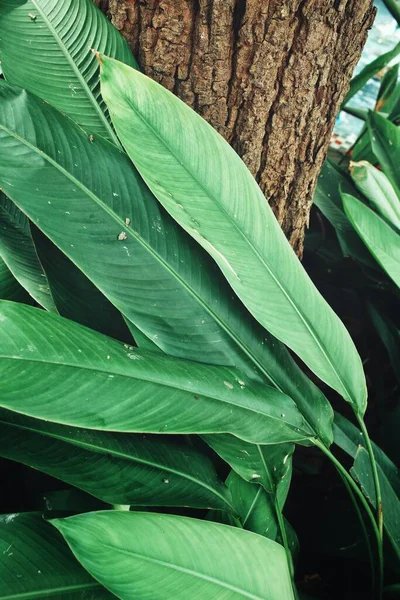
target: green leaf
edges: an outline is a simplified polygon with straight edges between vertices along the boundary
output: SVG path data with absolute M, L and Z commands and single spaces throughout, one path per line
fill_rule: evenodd
M 365 446 L 363 435 L 359 428 L 354 425 L 339 413 L 335 412 L 334 431 L 335 439 L 335 443 L 350 456 L 355 458 L 360 445 Z M 382 449 L 373 442 L 372 443 L 375 459 L 380 468 L 385 475 L 396 494 L 400 496 L 400 476 L 398 468 L 382 450 Z
M 350 185 L 354 189 L 345 177 L 327 160 L 322 168 L 314 196 L 313 202 L 335 229 L 341 247 L 344 255 L 350 255 L 361 263 L 369 267 L 374 267 L 375 263 L 349 221 L 344 211 L 342 200 L 340 194 L 340 189 L 347 191 Z
M 96 59 L 89 49 L 94 47 L 136 68 L 136 62 L 126 42 L 119 32 L 90 0 L 3 0 L 0 4 L 0 58 L 4 75 L 8 82 L 22 87 L 39 96 L 69 116 L 79 124 L 90 134 L 99 134 L 119 144 L 114 132 L 105 113 L 105 107 L 100 95 Z
M 277 485 L 288 479 L 290 483 L 291 467 L 291 459 L 294 449 L 293 444 L 281 444 L 265 446 L 250 444 L 234 438 L 228 435 L 202 436 L 210 447 L 226 462 L 232 467 L 232 469 L 246 481 L 262 485 L 270 494 L 275 494 Z
M 110 58 L 102 57 L 101 89 L 117 132 L 128 154 L 155 195 L 177 222 L 212 256 L 239 297 L 258 321 L 299 355 L 302 359 L 320 378 L 342 394 L 360 414 L 366 408 L 366 390 L 361 361 L 346 329 L 315 288 L 288 243 L 260 189 L 240 158 L 220 135 L 198 115 L 166 89 L 137 71 Z
M 362 161 L 357 163 L 353 162 L 350 163 L 350 173 L 355 184 L 359 190 L 369 201 L 379 214 L 391 224 L 400 230 L 400 199 L 398 198 L 394 189 L 387 177 L 383 173 L 366 161 Z
M 0 255 L 16 279 L 28 292 L 36 302 L 48 310 L 53 311 L 57 310 L 50 292 L 48 280 L 38 257 L 32 238 L 28 218 L 0 191 Z
M 359 74 L 354 77 L 351 81 L 349 90 L 344 100 L 343 105 L 345 105 L 372 77 L 386 66 L 395 58 L 400 54 L 400 42 L 393 49 L 385 53 L 379 55 L 376 59 L 372 61 L 363 68 Z
M 106 511 L 51 521 L 62 533 L 78 559 L 92 575 L 121 599 L 184 600 L 191 598 L 217 598 L 221 600 L 235 600 L 241 598 L 256 600 L 289 600 L 293 597 L 284 549 L 274 542 L 263 537 L 240 529 L 200 520 L 176 516 L 150 513 L 130 513 Z
M 400 175 L 398 166 L 400 154 L 400 132 L 398 127 L 377 113 L 371 112 L 369 116 L 368 124 L 373 152 L 377 158 L 385 174 L 388 178 L 393 186 L 399 198 L 400 196 Z
M 399 71 L 399 62 L 397 64 L 387 69 L 382 79 L 376 102 L 375 109 L 376 112 L 384 112 L 385 114 L 389 114 L 398 100 L 400 92 L 400 87 L 398 83 Z
M 399 26 L 400 24 L 400 4 L 398 0 L 383 0 L 384 5 L 385 5 L 388 10 L 396 20 Z
M 380 217 L 364 204 L 348 194 L 342 194 L 345 211 L 353 226 L 371 253 L 393 281 L 400 287 L 400 236 Z
M 2 381 L 0 396 L 0 406 L 25 415 L 61 424 L 100 430 L 143 433 L 231 433 L 251 442 L 270 444 L 307 438 L 312 434 L 292 400 L 273 388 L 255 383 L 243 387 L 239 373 L 230 368 L 218 367 L 171 358 L 165 355 L 133 349 L 56 315 L 15 303 L 0 301 L 0 377 Z
M 132 343 L 132 337 L 120 313 L 111 303 L 77 267 L 47 238 L 31 223 L 32 235 L 39 258 L 47 275 L 51 292 L 59 314 L 97 331 L 125 342 Z
M 382 503 L 385 530 L 399 559 L 400 559 L 400 501 L 389 482 L 386 476 L 378 465 L 378 474 L 381 487 Z M 354 477 L 359 483 L 364 493 L 374 507 L 376 508 L 376 502 L 375 489 L 370 460 L 367 450 L 364 447 L 360 446 L 357 451 L 354 464 L 351 471 Z
M 28 303 L 30 302 L 30 298 L 26 291 L 22 288 L 10 271 L 0 255 L 0 299 L 16 301 Z
M 327 445 L 331 440 L 332 409 L 324 396 L 299 368 L 284 347 L 253 320 L 232 293 L 214 262 L 170 219 L 143 183 L 125 155 L 99 137 L 92 143 L 81 129 L 47 104 L 20 90 L 3 83 L 0 87 L 0 182 L 12 199 L 31 219 L 137 328 L 167 354 L 215 364 L 236 365 L 248 377 L 266 381 L 293 397 L 307 420 Z M 21 178 L 21 154 L 27 167 Z M 124 232 L 127 240 L 117 238 Z
M 93 579 L 78 563 L 57 531 L 45 521 L 40 513 L 26 513 L 0 515 L 0 552 L 2 559 L 0 563 L 0 600 L 42 600 L 50 597 L 55 600 L 112 600 L 114 596 Z
M 31 466 L 86 491 L 107 503 L 140 506 L 184 506 L 232 510 L 227 490 L 219 480 L 211 461 L 194 449 L 159 436 L 154 437 L 91 431 L 51 424 L 15 414 L 8 411 L 0 410 L 0 456 Z

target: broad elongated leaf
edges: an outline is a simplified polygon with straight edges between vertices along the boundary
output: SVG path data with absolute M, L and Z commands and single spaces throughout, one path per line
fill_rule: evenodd
M 19 282 L 38 303 L 48 310 L 57 311 L 50 292 L 48 280 L 38 257 L 32 238 L 28 218 L 0 191 L 0 255 L 14 276 Z
M 376 112 L 382 112 L 386 114 L 390 114 L 400 95 L 400 85 L 398 84 L 399 70 L 399 62 L 397 64 L 387 69 L 382 79 L 376 102 L 375 109 Z
M 350 163 L 350 171 L 354 182 L 358 188 L 370 202 L 375 209 L 392 225 L 400 230 L 400 199 L 398 198 L 394 189 L 387 177 L 383 173 L 366 161 L 362 161 L 358 163 Z
M 398 0 L 383 0 L 383 2 L 386 7 L 392 15 L 396 20 L 399 25 L 400 25 L 400 4 Z
M 10 271 L 7 266 L 4 262 L 0 256 L 0 299 L 24 302 L 29 303 L 30 298 L 27 293 L 20 285 Z
M 240 384 L 240 374 L 229 368 L 217 367 L 171 358 L 161 354 L 129 349 L 117 342 L 56 315 L 22 305 L 1 301 L 0 306 L 0 376 L 2 380 L 0 395 L 0 406 L 25 415 L 67 425 L 112 431 L 150 433 L 232 433 L 249 441 L 268 444 L 307 438 L 312 433 L 291 399 L 273 388 L 255 383 L 244 388 Z
M 285 480 L 290 481 L 292 460 L 291 459 L 294 449 L 293 444 L 283 444 L 263 446 L 245 443 L 241 440 L 235 440 L 232 436 L 224 435 L 216 436 L 203 436 L 208 445 L 246 481 L 262 485 L 270 494 L 275 494 L 277 486 Z
M 382 470 L 378 464 L 378 474 L 381 487 L 382 501 L 382 506 L 384 517 L 384 526 L 389 538 L 398 557 L 400 560 L 400 501 Z M 352 474 L 359 482 L 365 495 L 376 508 L 376 500 L 373 476 L 368 452 L 364 447 L 360 446 L 355 457 L 354 465 L 351 470 Z
M 11 198 L 37 225 L 85 274 L 137 328 L 168 354 L 216 364 L 237 364 L 247 377 L 266 380 L 292 397 L 325 443 L 330 444 L 332 411 L 325 398 L 296 365 L 284 347 L 255 322 L 234 297 L 213 261 L 187 236 L 180 231 L 143 184 L 127 157 L 99 137 L 92 144 L 83 131 L 47 104 L 24 92 L 3 83 L 0 87 L 0 181 Z M 21 154 L 26 166 L 21 174 Z
M 221 600 L 235 600 L 241 598 L 256 600 L 291 600 L 293 597 L 284 549 L 276 543 L 261 536 L 240 529 L 214 523 L 170 515 L 107 511 L 51 521 L 62 533 L 78 559 L 92 575 L 123 600 L 150 598 L 154 600 L 186 600 L 190 598 L 217 598 Z
M 352 79 L 349 90 L 343 103 L 346 104 L 373 76 L 381 70 L 400 54 L 400 42 L 393 49 L 380 55 L 374 60 L 364 67 L 361 72 Z
M 96 581 L 80 566 L 55 528 L 45 521 L 40 513 L 26 513 L 0 515 L 0 551 L 1 555 L 0 566 L 0 600 L 42 600 L 50 597 L 55 600 L 110 600 L 116 597 L 104 588 Z
M 26 464 L 78 487 L 111 504 L 143 506 L 187 506 L 231 510 L 228 490 L 219 480 L 210 460 L 190 447 L 173 442 L 159 436 L 150 438 L 144 436 L 91 431 L 51 424 L 0 410 L 0 456 Z
M 316 289 L 302 267 L 286 239 L 260 189 L 240 158 L 220 135 L 199 116 L 172 94 L 154 81 L 118 61 L 102 56 L 101 89 L 117 132 L 127 152 L 152 191 L 177 222 L 212 256 L 239 297 L 261 324 L 298 354 L 307 365 L 323 380 L 335 389 L 361 413 L 365 411 L 366 401 L 365 381 L 360 359 L 347 331 Z
M 94 4 L 91 0 L 3 0 L 0 4 L 0 58 L 4 75 L 9 82 L 23 87 L 36 94 L 70 116 L 90 134 L 100 134 L 118 144 L 118 141 L 106 116 L 100 94 L 96 60 L 89 48 L 94 47 L 134 67 L 136 62 L 125 40 Z
M 389 225 L 374 212 L 364 204 L 348 194 L 342 195 L 345 210 L 355 229 L 371 253 L 393 281 L 400 287 L 400 235 L 395 232 Z
M 399 198 L 400 196 L 400 175 L 398 166 L 400 153 L 400 132 L 398 127 L 377 113 L 371 112 L 368 121 L 368 126 L 370 134 L 372 149 L 374 154 L 377 158 L 385 174 L 388 178 L 396 191 Z

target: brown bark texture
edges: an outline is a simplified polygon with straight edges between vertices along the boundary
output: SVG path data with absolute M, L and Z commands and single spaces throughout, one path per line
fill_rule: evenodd
M 175 93 L 217 129 L 237 151 L 257 180 L 295 251 L 301 255 L 317 177 L 325 157 L 336 116 L 375 15 L 371 0 L 95 0 L 128 41 L 144 72 Z

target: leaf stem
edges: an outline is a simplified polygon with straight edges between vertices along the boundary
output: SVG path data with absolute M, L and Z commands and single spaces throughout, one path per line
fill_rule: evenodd
M 335 466 L 341 475 L 347 482 L 363 506 L 369 518 L 374 534 L 376 538 L 378 554 L 379 572 L 378 594 L 377 595 L 378 599 L 381 600 L 383 588 L 383 544 L 375 518 L 367 500 L 357 484 L 338 459 L 333 455 L 331 451 L 322 444 L 318 439 L 313 439 L 314 443 L 331 461 Z
M 279 505 L 277 494 L 274 494 L 275 498 L 274 500 L 275 506 L 275 510 L 278 522 L 280 532 L 284 548 L 286 553 L 287 561 L 292 583 L 293 591 L 296 600 L 298 600 L 298 596 L 294 580 L 294 567 L 292 555 L 289 546 L 286 531 L 286 529 L 281 509 Z
M 380 484 L 377 466 L 371 441 L 363 418 L 357 415 L 357 419 L 359 423 L 363 435 L 370 460 L 373 477 L 374 481 L 376 501 L 377 520 L 378 524 L 379 534 L 381 539 L 381 543 L 383 543 L 383 517 L 382 500 Z

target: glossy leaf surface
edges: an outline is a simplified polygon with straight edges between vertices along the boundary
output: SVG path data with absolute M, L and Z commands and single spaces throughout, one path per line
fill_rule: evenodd
M 244 388 L 240 384 L 240 375 L 232 369 L 207 365 L 171 358 L 161 354 L 136 350 L 58 316 L 18 304 L 2 301 L 0 305 L 0 375 L 2 382 L 0 406 L 25 415 L 61 424 L 100 430 L 146 433 L 231 433 L 252 442 L 270 444 L 307 438 L 310 434 L 306 423 L 291 399 L 273 388 L 254 383 Z
M 106 115 L 100 93 L 96 60 L 90 49 L 94 47 L 132 66 L 137 65 L 126 42 L 119 32 L 90 0 L 3 0 L 0 4 L 0 58 L 4 75 L 9 82 L 22 87 L 39 96 L 75 120 L 90 134 L 99 134 L 119 144 Z
M 345 210 L 353 226 L 371 253 L 393 281 L 400 287 L 400 235 L 395 231 L 381 218 L 373 211 L 364 204 L 348 194 L 342 194 Z
M 239 297 L 259 322 L 275 336 L 293 349 L 318 376 L 336 390 L 362 414 L 367 403 L 365 381 L 360 359 L 347 330 L 316 289 L 293 252 L 260 189 L 240 158 L 220 135 L 198 115 L 172 94 L 154 81 L 120 62 L 102 56 L 101 89 L 117 132 L 126 150 L 153 193 L 178 223 L 212 256 Z
M 228 491 L 218 478 L 210 460 L 190 447 L 170 441 L 164 437 L 151 437 L 84 430 L 57 425 L 17 415 L 8 411 L 0 410 L 0 456 L 20 462 L 58 478 L 88 492 L 107 503 L 140 506 L 187 506 L 231 510 Z
M 261 536 L 236 528 L 200 520 L 161 514 L 107 511 L 51 521 L 61 531 L 77 558 L 92 575 L 123 600 L 138 600 L 150 598 L 154 600 L 186 600 L 190 598 L 217 598 L 221 600 L 237 600 L 244 598 L 255 600 L 289 600 L 293 598 L 284 549 L 276 543 Z
M 0 567 L 0 600 L 41 600 L 48 598 L 60 600 L 111 600 L 115 597 L 90 576 L 78 563 L 59 534 L 50 524 L 45 521 L 41 513 L 0 514 L 0 550 L 1 554 Z
M 292 397 L 315 430 L 328 445 L 332 438 L 331 427 L 332 409 L 322 394 L 299 369 L 284 347 L 255 322 L 234 297 L 213 261 L 187 236 L 180 231 L 140 180 L 127 157 L 110 144 L 98 138 L 93 144 L 81 129 L 48 105 L 18 89 L 2 84 L 0 88 L 0 133 L 2 140 L 0 147 L 0 181 L 13 200 L 137 328 L 168 354 L 216 364 L 236 364 L 247 377 L 265 380 Z M 27 167 L 21 177 L 21 154 Z M 121 232 L 127 235 L 127 239 L 119 239 Z

